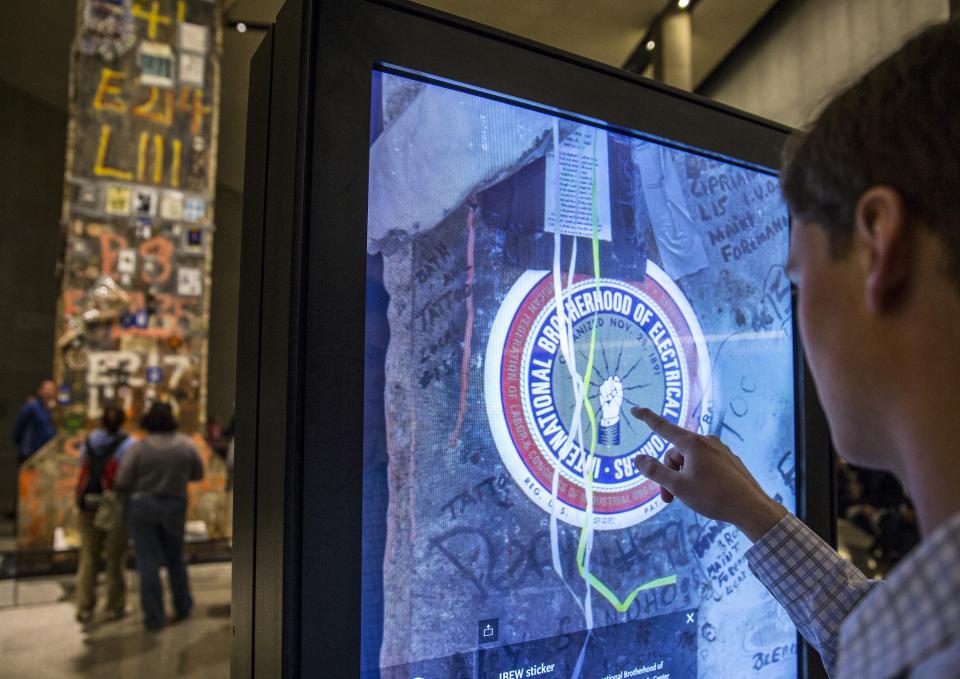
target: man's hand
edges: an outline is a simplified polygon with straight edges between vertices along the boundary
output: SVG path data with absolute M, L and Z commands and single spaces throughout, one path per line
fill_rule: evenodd
M 664 464 L 652 456 L 638 455 L 633 462 L 643 474 L 661 487 L 661 496 L 666 503 L 677 497 L 693 510 L 707 517 L 730 523 L 738 527 L 753 541 L 759 539 L 785 515 L 786 509 L 769 498 L 737 456 L 715 436 L 702 436 L 671 423 L 649 409 L 635 407 L 630 412 L 673 446 L 664 455 Z

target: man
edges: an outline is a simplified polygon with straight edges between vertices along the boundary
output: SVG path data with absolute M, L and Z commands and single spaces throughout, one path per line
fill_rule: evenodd
M 916 507 L 924 540 L 882 583 L 871 582 L 764 492 L 737 457 L 717 438 L 687 432 L 648 410 L 636 408 L 632 413 L 673 444 L 662 460 L 640 455 L 634 460 L 640 471 L 660 485 L 666 502 L 676 497 L 701 514 L 736 525 L 755 543 L 746 555 L 752 570 L 782 604 L 807 640 L 818 649 L 831 676 L 843 678 L 960 677 L 960 244 L 960 23 L 952 22 L 924 31 L 833 101 L 810 128 L 789 145 L 781 182 L 793 219 L 787 272 L 796 288 L 796 312 L 808 362 L 829 423 L 836 449 L 854 464 L 891 471 L 904 483 Z
M 22 464 L 26 460 L 56 435 L 56 428 L 51 414 L 56 405 L 57 392 L 55 383 L 50 380 L 44 380 L 37 391 L 36 396 L 28 399 L 21 409 L 16 417 L 12 434 L 12 438 L 17 448 L 18 464 Z
M 128 530 L 133 540 L 140 581 L 141 602 L 146 630 L 157 631 L 167 624 L 163 601 L 163 591 L 159 573 L 160 566 L 166 566 L 175 614 L 173 621 L 182 620 L 191 614 L 193 603 L 183 551 L 187 503 L 187 483 L 202 479 L 204 474 L 203 464 L 195 445 L 189 437 L 177 432 L 177 423 L 170 404 L 157 402 L 142 418 L 140 424 L 147 435 L 130 447 L 118 469 L 114 484 L 115 490 L 130 494 L 127 509 Z

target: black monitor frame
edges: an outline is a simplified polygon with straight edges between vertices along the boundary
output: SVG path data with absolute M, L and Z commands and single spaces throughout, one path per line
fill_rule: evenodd
M 361 519 L 366 223 L 371 74 L 378 64 L 411 69 L 605 121 L 614 129 L 639 130 L 751 165 L 776 168 L 788 128 L 638 76 L 432 10 L 397 0 L 288 0 L 252 61 L 245 184 L 237 409 L 232 677 L 358 676 L 359 672 Z M 797 514 L 834 545 L 835 508 L 831 452 L 825 419 L 803 361 L 797 360 Z M 805 647 L 798 655 L 802 677 L 825 677 L 818 656 Z M 796 356 L 802 355 L 795 326 Z

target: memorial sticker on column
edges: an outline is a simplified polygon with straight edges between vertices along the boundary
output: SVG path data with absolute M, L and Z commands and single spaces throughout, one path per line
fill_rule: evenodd
M 199 296 L 202 292 L 202 272 L 199 268 L 181 267 L 177 273 L 177 294 L 184 296 Z
M 142 85 L 166 88 L 174 88 L 173 78 L 174 74 L 174 55 L 170 46 L 160 43 L 144 41 L 140 46 L 138 57 L 140 72 L 139 80 Z
M 117 263 L 116 267 L 118 272 L 122 274 L 131 274 L 135 273 L 137 260 L 136 251 L 134 248 L 123 248 L 118 251 L 117 258 Z
M 145 376 L 146 382 L 149 384 L 161 384 L 163 380 L 163 370 L 161 366 L 154 365 L 146 367 Z
M 138 218 L 134 226 L 134 233 L 137 238 L 141 240 L 149 240 L 152 236 L 152 229 L 151 220 L 144 218 Z
M 183 217 L 186 221 L 195 222 L 199 222 L 205 217 L 206 209 L 206 205 L 204 199 L 196 197 L 189 197 L 185 200 Z
M 591 238 L 593 231 L 594 196 L 600 240 L 611 241 L 611 219 L 607 135 L 605 131 L 580 125 L 559 144 L 559 162 L 552 150 L 546 154 L 545 219 L 544 230 L 553 234 L 558 222 L 561 234 Z
M 78 182 L 76 185 L 76 203 L 85 208 L 96 210 L 100 210 L 100 191 L 96 184 L 88 182 Z
M 191 227 L 183 230 L 182 235 L 182 250 L 187 254 L 194 254 L 199 255 L 205 253 L 204 245 L 205 241 L 204 236 L 204 229 L 196 227 Z
M 204 54 L 208 51 L 208 32 L 207 27 L 202 25 L 184 22 L 179 24 L 178 29 L 178 48 L 182 50 Z
M 143 188 L 136 188 L 133 193 L 133 213 L 139 217 L 151 217 L 156 215 L 158 200 L 158 194 L 155 189 Z
M 90 0 L 83 5 L 82 23 L 76 44 L 80 53 L 88 56 L 98 55 L 107 62 L 125 54 L 136 41 L 135 21 L 131 9 L 131 4 L 122 0 Z
M 106 190 L 105 210 L 108 214 L 117 215 L 129 215 L 131 211 L 131 192 L 128 187 L 115 185 L 109 185 Z
M 181 53 L 179 60 L 179 80 L 182 85 L 189 85 L 199 88 L 203 88 L 204 82 L 205 58 L 201 55 L 189 53 Z
M 160 205 L 160 216 L 164 219 L 174 221 L 181 219 L 183 214 L 183 193 L 171 191 L 167 191 L 162 194 Z

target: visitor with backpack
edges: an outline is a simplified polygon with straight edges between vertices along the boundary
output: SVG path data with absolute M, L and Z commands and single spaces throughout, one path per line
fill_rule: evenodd
M 112 494 L 114 478 L 121 460 L 133 441 L 121 428 L 126 418 L 120 406 L 110 405 L 105 408 L 100 427 L 93 430 L 83 444 L 81 455 L 81 469 L 77 487 L 77 498 L 81 541 L 77 578 L 77 621 L 85 624 L 91 622 L 96 602 L 96 583 L 98 566 L 101 556 L 105 551 L 105 568 L 107 576 L 107 610 L 111 618 L 117 619 L 126 614 L 126 591 L 124 577 L 124 564 L 127 551 L 127 532 L 119 510 L 121 502 Z

